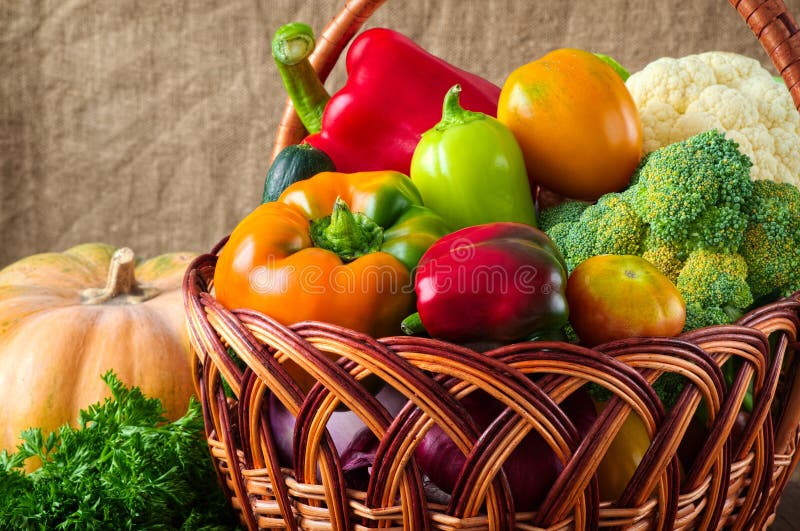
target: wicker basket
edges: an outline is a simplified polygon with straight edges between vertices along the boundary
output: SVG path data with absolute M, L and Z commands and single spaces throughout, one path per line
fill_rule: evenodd
M 374 338 L 325 323 L 307 322 L 287 327 L 256 311 L 224 309 L 210 293 L 217 252 L 224 242 L 195 261 L 186 274 L 184 289 L 188 325 L 195 354 L 196 388 L 202 402 L 209 447 L 225 493 L 248 529 L 512 529 L 593 529 L 601 526 L 640 529 L 761 529 L 770 522 L 782 492 L 800 458 L 800 381 L 797 335 L 800 324 L 800 294 L 755 310 L 733 325 L 697 330 L 672 339 L 658 338 L 621 341 L 591 349 L 558 342 L 519 343 L 482 353 L 437 340 L 407 337 Z M 509 452 L 532 429 L 540 433 L 565 466 L 536 513 L 514 513 L 507 482 L 499 467 Z M 800 107 L 800 33 L 781 0 L 730 0 L 762 43 Z M 346 489 L 342 467 L 324 424 L 340 402 L 359 415 L 381 441 L 366 491 Z M 640 416 L 654 441 L 624 492 L 615 502 L 600 502 L 594 470 L 631 410 Z M 439 424 L 468 457 L 468 467 L 448 500 L 427 496 L 422 475 L 412 456 L 414 444 L 433 423 Z M 311 61 L 324 79 L 349 41 L 382 0 L 351 0 L 327 29 Z M 615 394 L 584 439 L 578 441 L 574 427 L 557 405 L 589 380 L 609 388 Z M 294 470 L 280 467 L 265 405 L 271 392 L 297 417 Z M 710 407 L 713 425 L 692 466 L 680 472 L 676 450 L 702 397 Z M 506 404 L 501 420 L 480 433 L 457 399 L 479 388 Z M 394 419 L 358 381 L 374 373 L 412 400 Z M 666 413 L 650 384 L 665 371 L 679 373 L 690 379 L 677 404 Z M 277 150 L 302 138 L 303 130 L 289 104 L 275 142 Z M 297 363 L 320 382 L 305 395 L 282 367 L 286 359 Z M 733 437 L 734 424 L 751 381 L 755 403 L 747 425 Z M 725 387 L 720 367 L 733 357 L 742 360 L 732 385 Z M 227 351 L 232 348 L 246 367 L 242 371 Z M 324 354 L 341 356 L 336 363 Z

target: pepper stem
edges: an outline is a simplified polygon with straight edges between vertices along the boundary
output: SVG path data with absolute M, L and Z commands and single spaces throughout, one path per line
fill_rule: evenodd
M 486 118 L 486 114 L 470 111 L 463 108 L 460 103 L 460 94 L 462 91 L 461 85 L 457 84 L 448 90 L 443 101 L 442 120 L 434 127 L 438 131 L 442 131 L 452 126 L 465 124 L 475 120 Z
M 272 54 L 288 94 L 301 121 L 308 132 L 315 133 L 321 131 L 321 119 L 325 106 L 330 98 L 328 93 L 308 59 L 315 47 L 315 40 L 312 28 L 304 23 L 294 22 L 280 27 L 275 34 L 272 43 Z
M 404 334 L 415 336 L 423 335 L 427 333 L 420 316 L 418 312 L 415 312 L 404 319 L 401 324 L 401 329 Z
M 331 216 L 312 221 L 310 232 L 311 238 L 315 246 L 332 251 L 344 261 L 351 261 L 363 255 L 378 251 L 383 242 L 383 229 L 376 223 L 368 217 L 361 213 L 353 213 L 345 201 L 338 197 L 334 205 Z

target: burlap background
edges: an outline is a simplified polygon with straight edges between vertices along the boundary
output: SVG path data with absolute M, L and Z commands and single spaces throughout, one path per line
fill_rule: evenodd
M 283 23 L 301 19 L 320 31 L 340 5 L 341 1 L 251 0 L 98 0 L 0 0 L 0 266 L 35 252 L 59 250 L 90 240 L 126 245 L 147 256 L 174 250 L 204 251 L 210 248 L 258 203 L 285 94 L 268 50 L 272 32 Z M 556 47 L 573 46 L 611 54 L 633 71 L 659 56 L 676 56 L 716 49 L 748 54 L 768 65 L 765 54 L 733 8 L 724 0 L 566 0 L 545 2 L 530 0 L 393 0 L 379 10 L 366 26 L 389 26 L 409 35 L 435 54 L 500 84 L 512 69 Z M 774 529 L 795 529 L 800 488 L 790 484 Z M 326 85 L 333 91 L 343 83 L 343 69 L 339 66 Z M 793 14 L 800 15 L 800 0 L 786 0 Z
M 274 132 L 286 96 L 268 50 L 272 32 L 282 23 L 300 19 L 320 30 L 340 6 L 340 1 L 247 0 L 182 2 L 134 0 L 6 0 L 0 3 L 0 224 L 0 266 L 34 252 L 61 250 L 78 243 L 94 240 L 133 247 L 141 256 L 176 250 L 205 251 L 234 227 L 237 221 L 258 203 Z M 680 55 L 714 49 L 736 51 L 766 60 L 765 54 L 733 8 L 724 0 L 643 1 L 635 0 L 526 1 L 522 0 L 394 0 L 379 9 L 367 25 L 386 25 L 405 33 L 439 56 L 501 84 L 510 70 L 556 47 L 572 46 L 610 53 L 633 70 L 662 55 Z M 337 69 L 327 85 L 333 90 L 343 83 L 343 69 Z M 800 12 L 800 0 L 788 1 L 794 13 Z

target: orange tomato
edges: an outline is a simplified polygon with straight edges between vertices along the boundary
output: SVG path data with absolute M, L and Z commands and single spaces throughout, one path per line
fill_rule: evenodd
M 626 186 L 642 155 L 642 126 L 636 106 L 622 79 L 611 67 L 592 53 L 575 49 L 558 49 L 513 71 L 503 86 L 498 105 L 498 119 L 511 129 L 522 148 L 531 185 L 540 185 L 565 197 L 583 200 L 594 200 L 606 193 L 621 190 Z
M 685 323 L 685 302 L 673 283 L 652 265 L 641 257 L 629 255 L 599 255 L 581 262 L 573 271 L 568 279 L 566 291 L 571 323 L 582 344 L 592 346 L 618 339 L 633 337 L 676 336 L 682 331 Z

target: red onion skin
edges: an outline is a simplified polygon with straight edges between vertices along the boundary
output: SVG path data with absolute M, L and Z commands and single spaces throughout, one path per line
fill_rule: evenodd
M 528 511 L 536 509 L 554 483 L 563 466 L 549 446 L 537 432 L 531 431 L 513 451 L 503 466 L 517 511 Z M 416 462 L 435 485 L 445 492 L 452 492 L 466 458 L 439 426 L 433 425 L 416 449 L 414 455 Z M 460 401 L 482 431 L 505 409 L 504 405 L 484 392 L 475 391 Z M 596 418 L 594 406 L 586 392 L 578 391 L 565 400 L 562 407 L 581 435 L 587 433 Z
M 510 485 L 512 497 L 517 511 L 534 510 L 542 500 L 563 467 L 552 450 L 538 433 L 531 431 L 511 454 L 503 467 Z M 348 487 L 365 490 L 378 445 L 377 439 L 355 413 L 348 411 L 335 411 L 329 419 L 327 427 L 339 454 Z M 414 451 L 414 459 L 434 485 L 446 493 L 450 493 L 466 460 L 464 455 L 438 425 L 433 425 Z M 269 400 L 269 414 L 270 428 L 275 440 L 281 466 L 291 467 L 295 418 L 272 394 Z M 460 401 L 482 431 L 503 411 L 504 405 L 484 392 L 475 391 Z M 587 394 L 578 390 L 562 404 L 564 411 L 576 426 L 580 434 L 585 434 L 596 418 L 595 408 Z M 407 402 L 406 396 L 385 385 L 375 396 L 393 417 Z
M 347 482 L 350 487 L 364 489 L 369 476 L 369 469 L 373 463 L 378 444 L 378 440 L 354 412 L 347 410 L 333 412 L 326 426 L 340 457 Z M 293 457 L 293 439 L 296 420 L 274 395 L 269 396 L 269 418 L 270 430 L 275 440 L 281 466 L 292 467 Z M 375 396 L 391 415 L 395 416 L 407 402 L 407 398 L 389 386 L 384 386 Z

